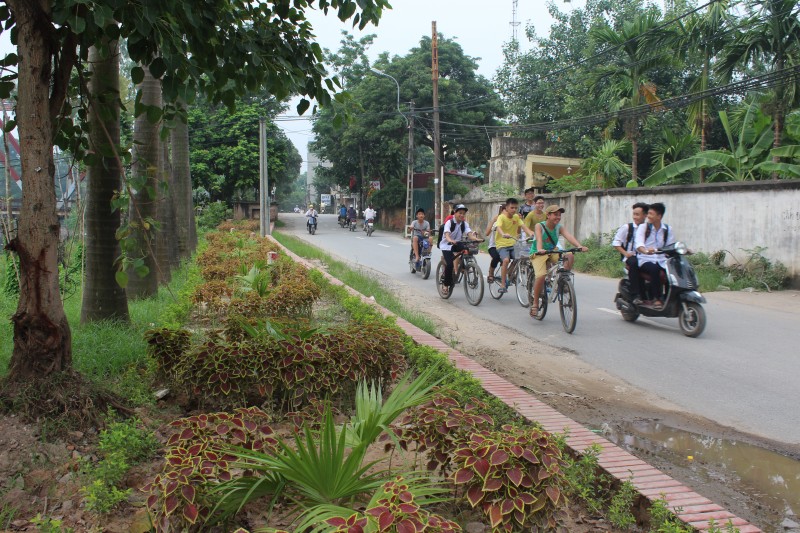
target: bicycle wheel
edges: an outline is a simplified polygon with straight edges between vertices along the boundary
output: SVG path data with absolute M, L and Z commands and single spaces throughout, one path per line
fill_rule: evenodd
M 528 281 L 531 277 L 531 266 L 530 262 L 523 259 L 520 262 L 517 267 L 517 271 L 515 281 L 515 285 L 517 298 L 520 305 L 526 308 L 530 306 L 530 299 L 528 291 Z
M 474 261 L 470 261 L 465 267 L 464 278 L 464 286 L 466 297 L 469 303 L 474 306 L 479 305 L 482 300 L 484 292 L 484 279 L 480 268 Z
M 491 282 L 487 281 L 489 289 L 490 294 L 493 299 L 500 299 L 504 294 L 498 291 L 502 285 L 502 280 L 501 275 L 502 271 L 502 267 L 499 263 L 495 268 L 492 274 L 495 279 Z
M 566 333 L 572 333 L 575 328 L 577 320 L 577 304 L 573 281 L 567 278 L 559 279 L 559 306 L 562 324 Z
M 545 282 L 545 286 L 543 286 L 538 299 L 537 314 L 533 318 L 540 321 L 544 318 L 547 312 L 548 302 L 547 282 Z M 534 279 L 532 276 L 528 278 L 528 296 L 529 302 L 533 302 L 534 284 Z
M 452 288 L 446 287 L 444 284 L 444 274 L 445 264 L 444 262 L 440 262 L 437 267 L 436 274 L 436 282 L 437 290 L 439 294 L 442 299 L 447 299 L 451 296 L 452 292 Z

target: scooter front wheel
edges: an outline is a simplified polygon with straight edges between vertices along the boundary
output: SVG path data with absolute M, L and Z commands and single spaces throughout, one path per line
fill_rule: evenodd
M 678 318 L 680 328 L 684 335 L 691 337 L 698 337 L 704 331 L 706 324 L 706 315 L 703 307 L 699 304 L 695 302 L 684 302 L 681 307 Z

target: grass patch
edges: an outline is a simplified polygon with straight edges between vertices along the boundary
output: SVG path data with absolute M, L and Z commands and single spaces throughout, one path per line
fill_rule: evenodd
M 294 253 L 304 258 L 319 260 L 325 264 L 327 272 L 362 294 L 366 296 L 374 297 L 377 303 L 423 330 L 435 336 L 438 331 L 433 321 L 423 313 L 416 311 L 408 310 L 395 295 L 383 288 L 378 281 L 362 271 L 355 270 L 344 263 L 336 260 L 315 246 L 310 245 L 298 238 L 275 232 L 272 237 Z

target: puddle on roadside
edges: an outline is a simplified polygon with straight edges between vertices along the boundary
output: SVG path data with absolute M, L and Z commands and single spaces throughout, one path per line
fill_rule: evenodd
M 778 524 L 786 517 L 798 521 L 794 516 L 800 514 L 800 461 L 749 444 L 682 431 L 653 421 L 624 422 L 617 428 L 604 427 L 606 438 L 634 453 L 639 450 L 662 456 L 667 453 L 684 462 L 684 466 L 709 477 L 737 489 L 762 506 L 772 509 L 782 516 Z

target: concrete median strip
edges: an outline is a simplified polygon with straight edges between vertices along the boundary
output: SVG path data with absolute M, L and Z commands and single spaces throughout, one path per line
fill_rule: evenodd
M 366 302 L 376 307 L 385 315 L 395 316 L 397 325 L 417 343 L 426 345 L 446 353 L 456 368 L 470 372 L 481 382 L 484 390 L 496 397 L 530 421 L 539 423 L 544 429 L 552 433 L 569 432 L 565 442 L 571 450 L 578 453 L 595 444 L 600 446 L 599 463 L 606 473 L 619 482 L 630 481 L 641 495 L 651 501 L 666 500 L 668 506 L 681 521 L 699 531 L 710 530 L 710 521 L 714 520 L 719 528 L 731 522 L 741 533 L 757 533 L 763 530 L 745 520 L 738 517 L 642 460 L 560 413 L 531 394 L 492 372 L 433 336 L 387 310 L 326 272 L 321 272 L 335 285 L 343 286 Z M 273 240 L 289 257 L 311 269 L 316 267 Z

